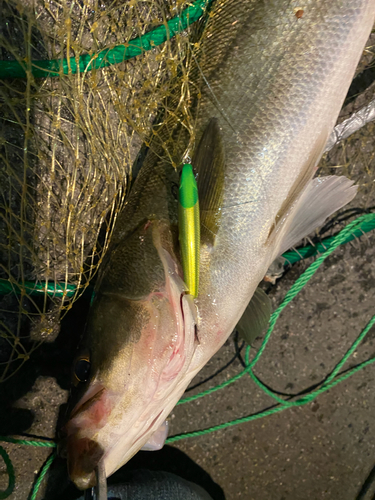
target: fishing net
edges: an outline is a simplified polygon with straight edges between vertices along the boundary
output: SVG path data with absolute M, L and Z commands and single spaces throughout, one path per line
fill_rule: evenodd
M 175 111 L 168 109 L 168 96 L 181 103 L 179 115 L 187 130 L 191 129 L 191 118 L 188 111 L 189 85 L 190 21 L 194 20 L 189 2 L 183 0 L 77 1 L 10 1 L 0 1 L 0 283 L 3 293 L 0 297 L 0 381 L 5 380 L 17 370 L 43 340 L 55 338 L 60 320 L 91 282 L 108 246 L 116 217 L 124 202 L 134 172 L 148 146 L 151 127 L 156 136 L 155 122 Z M 166 143 L 162 154 L 169 154 Z M 133 53 L 139 55 L 126 61 Z
M 353 180 L 358 186 L 358 194 L 355 198 L 348 208 L 357 213 L 375 208 L 375 145 L 374 140 L 375 122 L 370 122 L 345 140 L 338 144 L 322 158 L 319 167 L 319 175 L 343 175 Z M 352 83 L 349 90 L 337 123 L 343 122 L 375 99 L 375 33 L 371 33 Z
M 0 290 L 0 381 L 4 381 L 17 371 L 41 342 L 54 339 L 58 332 L 60 320 L 91 283 L 107 249 L 116 218 L 124 203 L 132 180 L 149 148 L 156 144 L 158 153 L 174 162 L 172 132 L 165 125 L 171 116 L 193 138 L 193 117 L 189 111 L 192 97 L 200 92 L 191 78 L 192 54 L 198 43 L 196 22 L 208 2 L 200 0 L 193 3 L 183 0 L 76 1 L 2 0 L 0 7 Z M 354 212 L 368 209 L 375 204 L 374 184 L 375 152 L 373 125 L 369 124 L 348 140 L 334 148 L 323 161 L 322 173 L 341 173 L 354 179 L 360 185 L 360 195 L 354 203 Z M 374 95 L 371 84 L 366 93 L 353 91 L 345 109 L 348 115 Z M 373 62 L 371 38 L 359 71 L 367 71 Z

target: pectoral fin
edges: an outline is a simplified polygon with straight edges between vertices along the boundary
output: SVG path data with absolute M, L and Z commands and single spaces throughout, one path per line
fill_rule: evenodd
M 167 419 L 152 435 L 149 440 L 141 449 L 143 451 L 156 451 L 161 449 L 164 445 L 166 439 L 168 435 L 168 429 L 169 425 Z
M 217 119 L 212 118 L 205 130 L 198 146 L 195 152 L 192 162 L 194 169 L 198 175 L 197 183 L 198 187 L 200 212 L 201 234 L 201 239 L 202 243 L 206 243 L 213 244 L 220 224 L 220 219 L 223 195 L 225 158 L 223 145 L 220 130 Z
M 271 301 L 265 292 L 258 287 L 245 310 L 245 311 L 237 325 L 237 330 L 242 338 L 250 345 L 262 332 L 268 325 L 272 310 Z
M 284 221 L 280 221 L 282 225 L 279 231 L 276 228 L 277 241 L 275 257 L 296 245 L 299 241 L 310 233 L 315 229 L 323 224 L 326 218 L 344 206 L 356 196 L 357 188 L 353 182 L 345 177 L 329 176 L 327 177 L 319 177 L 311 180 L 307 185 L 301 196 L 289 213 L 285 215 Z

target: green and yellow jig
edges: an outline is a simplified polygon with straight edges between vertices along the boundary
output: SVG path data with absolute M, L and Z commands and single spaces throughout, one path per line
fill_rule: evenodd
M 184 280 L 188 288 L 189 293 L 196 298 L 198 294 L 199 280 L 200 244 L 200 222 L 198 192 L 197 184 L 194 176 L 193 169 L 191 164 L 184 164 L 182 170 L 179 189 L 179 236 Z

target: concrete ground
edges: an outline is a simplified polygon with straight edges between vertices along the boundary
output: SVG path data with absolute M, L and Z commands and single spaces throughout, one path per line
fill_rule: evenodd
M 170 471 L 202 485 L 214 499 L 283 500 L 369 500 L 375 497 L 375 481 L 365 494 L 360 493 L 365 482 L 375 465 L 375 363 L 357 373 L 307 405 L 199 437 L 183 440 L 158 452 L 141 452 L 110 480 L 122 481 L 131 468 L 147 468 Z M 375 313 L 375 232 L 338 249 L 327 259 L 313 278 L 281 315 L 268 345 L 254 371 L 265 384 L 282 395 L 294 395 L 314 387 L 325 379 Z M 5 435 L 54 438 L 58 416 L 63 413 L 69 382 L 69 375 L 77 334 L 82 326 L 86 304 L 81 300 L 63 325 L 60 336 L 54 344 L 44 344 L 18 374 L 0 387 L 1 409 L 0 434 Z M 273 401 L 246 376 L 230 386 L 196 401 L 176 407 L 170 417 L 170 435 L 200 429 L 259 412 L 274 405 Z M 322 164 L 323 173 L 346 173 L 361 185 L 360 193 L 350 206 L 360 212 L 375 205 L 373 160 L 375 156 L 372 124 L 346 144 L 337 148 Z M 15 467 L 16 487 L 10 499 L 26 500 L 37 475 L 51 450 L 22 445 L 4 444 Z M 243 369 L 236 339 L 233 334 L 197 377 L 192 385 L 200 384 L 189 395 L 211 387 L 229 378 Z M 44 481 L 38 498 L 68 500 L 79 495 L 69 484 L 63 460 L 56 460 L 48 477 Z M 292 267 L 274 286 L 266 285 L 274 307 L 278 306 L 293 283 L 314 259 L 311 258 Z M 343 370 L 375 356 L 375 327 L 373 327 Z M 5 466 L 0 464 L 0 490 L 8 486 Z M 205 381 L 231 361 L 229 366 L 209 380 Z M 254 344 L 254 354 L 262 342 L 260 337 Z M 336 232 L 344 225 L 340 222 L 332 231 Z

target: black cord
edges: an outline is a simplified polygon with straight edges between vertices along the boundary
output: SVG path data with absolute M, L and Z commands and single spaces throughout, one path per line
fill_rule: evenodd
M 375 480 L 375 465 L 374 465 L 362 486 L 355 500 L 365 500 L 366 495 L 372 485 L 374 484 Z M 372 495 L 372 500 L 375 500 L 375 492 L 373 496 Z

